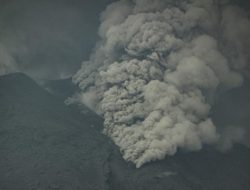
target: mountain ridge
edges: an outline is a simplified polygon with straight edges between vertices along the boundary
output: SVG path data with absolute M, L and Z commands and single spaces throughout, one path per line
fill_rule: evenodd
M 223 154 L 211 147 L 206 147 L 201 151 L 189 153 L 180 151 L 174 156 L 146 164 L 137 170 L 132 163 L 124 161 L 117 147 L 105 136 L 101 133 L 103 119 L 92 112 L 81 114 L 76 109 L 66 106 L 61 99 L 45 90 L 30 78 L 20 73 L 0 77 L 0 156 L 0 189 L 7 190 L 21 190 L 38 189 L 45 190 L 49 189 L 72 190 L 82 189 L 87 190 L 129 190 L 133 189 L 138 190 L 206 190 L 234 190 L 238 189 L 245 190 L 250 189 L 250 150 L 242 145 L 237 145 L 230 151 Z

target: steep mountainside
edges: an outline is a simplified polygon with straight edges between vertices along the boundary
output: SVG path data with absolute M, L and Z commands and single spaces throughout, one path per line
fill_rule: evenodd
M 147 164 L 137 170 L 134 165 L 123 160 L 119 151 L 106 136 L 101 134 L 102 124 L 102 118 L 89 111 L 83 115 L 73 108 L 65 106 L 61 98 L 51 94 L 38 85 L 32 79 L 20 73 L 0 77 L 0 190 L 68 190 L 191 190 L 250 190 L 250 149 L 237 144 L 231 151 L 223 154 L 209 147 L 197 152 L 190 153 L 180 152 L 176 155 L 163 160 Z
M 0 190 L 8 190 L 51 189 L 95 189 L 106 189 L 106 174 L 105 163 L 108 157 L 108 153 L 107 140 L 93 124 L 100 127 L 102 122 L 100 118 L 94 115 L 83 116 L 67 107 L 59 100 L 40 87 L 28 77 L 22 74 L 13 74 L 0 77 L 0 169 Z

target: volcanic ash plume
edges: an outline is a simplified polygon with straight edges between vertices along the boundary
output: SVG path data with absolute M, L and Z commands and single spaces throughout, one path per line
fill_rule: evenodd
M 201 149 L 204 144 L 213 144 L 217 142 L 219 136 L 209 114 L 216 92 L 238 86 L 242 83 L 242 77 L 239 73 L 245 67 L 249 57 L 237 50 L 245 47 L 234 42 L 239 38 L 232 38 L 235 33 L 226 31 L 232 28 L 230 18 L 238 9 L 232 7 L 226 2 L 219 5 L 212 0 L 194 1 L 139 0 L 119 1 L 111 4 L 101 16 L 101 25 L 99 31 L 101 40 L 97 45 L 89 61 L 83 63 L 82 67 L 74 77 L 74 81 L 80 85 L 81 91 L 77 99 L 104 117 L 104 132 L 119 146 L 125 160 L 134 162 L 138 168 L 145 163 L 153 160 L 162 159 L 166 156 L 175 154 L 178 149 L 193 151 Z M 235 47 L 236 54 L 233 61 L 229 60 L 231 56 L 228 46 Z M 248 21 L 246 15 L 242 14 L 240 18 L 233 19 L 245 19 L 244 25 Z M 241 60 L 241 67 L 236 67 L 237 60 Z

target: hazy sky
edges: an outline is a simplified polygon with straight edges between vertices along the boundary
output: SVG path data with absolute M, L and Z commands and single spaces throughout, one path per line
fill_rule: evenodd
M 116 0 L 34 0 L 0 0 L 0 74 L 4 74 L 10 72 L 18 70 L 38 79 L 47 79 L 64 78 L 74 74 L 79 68 L 82 61 L 87 60 L 91 50 L 94 46 L 98 38 L 97 35 L 98 30 L 100 13 L 104 10 L 106 6 Z M 249 2 L 242 0 L 233 0 L 245 8 L 249 7 Z
M 0 0 L 0 47 L 1 57 L 3 64 L 10 64 L 15 65 L 16 69 L 27 73 L 36 78 L 62 78 L 72 74 L 79 68 L 82 61 L 88 59 L 91 50 L 97 40 L 97 34 L 99 22 L 99 15 L 112 0 L 101 0 L 97 1 L 89 0 L 45 0 L 41 1 L 27 0 Z

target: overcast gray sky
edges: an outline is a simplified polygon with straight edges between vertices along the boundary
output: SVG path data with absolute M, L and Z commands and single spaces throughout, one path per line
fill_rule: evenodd
M 7 56 L 2 54 L 7 54 L 18 68 L 18 70 L 23 71 L 36 78 L 62 78 L 72 74 L 79 68 L 82 61 L 88 59 L 91 50 L 97 40 L 97 33 L 99 22 L 99 18 L 100 12 L 113 0 L 100 0 L 96 1 L 90 0 L 35 0 L 0 0 L 0 48 L 4 49 L 1 55 L 2 59 Z
M 64 78 L 74 74 L 80 67 L 82 61 L 87 60 L 91 50 L 94 46 L 98 38 L 97 34 L 98 30 L 100 13 L 104 10 L 106 6 L 116 0 L 27 0 L 0 0 L 0 75 L 7 73 L 8 70 L 13 71 L 18 70 L 38 79 L 53 79 Z M 249 9 L 250 5 L 249 1 L 241 0 L 232 0 L 245 8 Z

